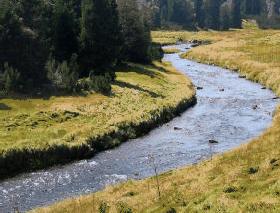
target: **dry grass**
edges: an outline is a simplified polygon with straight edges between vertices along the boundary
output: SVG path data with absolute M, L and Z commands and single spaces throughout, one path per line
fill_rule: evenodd
M 163 48 L 164 53 L 167 54 L 171 54 L 178 53 L 181 51 L 179 49 L 175 48 Z
M 94 145 L 99 148 L 99 141 L 105 143 L 104 149 L 116 145 L 128 138 L 132 138 L 140 134 L 139 130 L 134 130 L 133 127 L 146 124 L 145 128 L 148 130 L 152 125 L 156 125 L 169 119 L 179 106 L 186 105 L 194 99 L 195 93 L 192 84 L 189 80 L 166 63 L 155 62 L 154 66 L 133 65 L 117 72 L 117 80 L 115 85 L 113 85 L 113 94 L 110 96 L 105 96 L 98 94 L 91 94 L 85 97 L 52 97 L 48 100 L 38 99 L 15 100 L 9 99 L 0 99 L 0 176 L 4 176 L 15 171 L 40 168 L 46 166 L 56 163 L 71 160 L 71 158 L 81 158 L 88 154 L 89 145 Z M 108 134 L 113 134 L 112 139 L 104 142 L 102 137 Z M 126 135 L 116 135 L 121 128 Z M 45 155 L 50 159 L 39 159 Z M 106 143 L 111 143 L 107 147 Z
M 223 155 L 216 156 L 213 160 L 206 161 L 193 166 L 169 172 L 160 176 L 160 183 L 163 197 L 159 200 L 157 196 L 156 181 L 153 177 L 142 181 L 132 181 L 116 186 L 109 187 L 103 191 L 87 196 L 62 202 L 50 207 L 36 210 L 34 212 L 101 212 L 100 207 L 106 203 L 109 208 L 109 212 L 120 212 L 120 204 L 126 206 L 126 210 L 130 209 L 134 212 L 176 212 L 211 212 L 261 212 L 276 213 L 280 212 L 280 108 L 275 113 L 273 124 L 262 136 L 239 148 Z M 280 31 L 270 30 L 264 31 L 251 27 L 249 29 L 226 32 L 201 32 L 197 33 L 183 32 L 153 32 L 154 39 L 163 43 L 180 40 L 211 40 L 213 44 L 196 48 L 184 56 L 206 63 L 214 63 L 226 67 L 238 70 L 252 80 L 260 82 L 267 87 L 272 89 L 276 94 L 280 95 Z

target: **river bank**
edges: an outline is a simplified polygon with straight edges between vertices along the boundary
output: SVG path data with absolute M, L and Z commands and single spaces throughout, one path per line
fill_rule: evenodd
M 74 160 L 83 159 L 91 157 L 100 151 L 112 148 L 129 139 L 138 137 L 145 134 L 154 128 L 168 121 L 196 103 L 195 92 L 191 81 L 167 64 L 156 62 L 154 65 L 146 66 L 133 64 L 117 72 L 117 79 L 113 87 L 113 92 L 111 96 L 105 96 L 97 94 L 90 94 L 84 97 L 52 97 L 46 100 L 40 99 L 26 99 L 22 100 L 0 99 L 1 106 L 7 106 L 0 110 L 0 148 L 0 179 L 24 172 L 32 171 L 59 164 L 64 164 Z
M 272 136 L 278 136 L 278 128 L 273 127 L 267 130 L 265 134 L 248 144 L 243 145 L 237 149 L 233 148 L 260 135 L 272 121 L 271 114 L 277 103 L 272 93 L 266 90 L 260 85 L 251 83 L 243 78 L 239 78 L 239 74 L 213 66 L 205 65 L 181 59 L 178 54 L 171 54 L 165 58 L 172 62 L 177 69 L 184 71 L 188 74 L 199 89 L 197 93 L 199 103 L 191 110 L 182 115 L 185 121 L 170 125 L 169 129 L 175 125 L 181 127 L 182 140 L 174 139 L 184 144 L 179 150 L 185 153 L 182 158 L 174 157 L 171 162 L 178 162 L 182 159 L 193 159 L 188 162 L 184 161 L 185 165 L 195 163 L 190 167 L 170 171 L 159 176 L 159 184 L 161 195 L 160 200 L 158 196 L 157 183 L 155 177 L 139 181 L 131 181 L 115 186 L 109 186 L 104 190 L 90 195 L 64 201 L 49 207 L 35 210 L 35 212 L 78 212 L 96 212 L 99 208 L 103 207 L 111 212 L 117 212 L 121 209 L 129 210 L 133 212 L 151 211 L 156 212 L 175 212 L 188 211 L 192 212 L 215 211 L 221 210 L 227 212 L 228 208 L 237 211 L 241 210 L 247 212 L 260 210 L 261 212 L 265 210 L 278 212 L 277 193 L 279 182 L 277 178 L 279 173 L 278 164 L 279 151 L 278 146 L 278 140 L 273 140 Z M 166 162 L 158 153 L 155 157 L 156 163 L 161 172 Z M 216 156 L 211 159 L 212 154 L 226 151 L 231 149 L 235 149 L 223 155 Z M 213 145 L 209 145 L 208 139 L 214 139 L 220 143 Z M 168 131 L 163 137 L 167 137 L 172 141 L 174 136 L 168 137 L 172 132 Z M 203 159 L 200 154 L 210 160 L 205 160 L 201 163 L 195 164 Z M 176 143 L 170 143 L 169 149 L 173 150 Z M 273 125 L 279 117 L 275 116 Z M 177 163 L 178 168 L 184 164 Z M 199 148 L 203 152 L 196 152 Z M 181 156 L 177 152 L 174 156 Z M 161 133 L 168 130 L 162 129 Z M 265 124 L 260 123 L 266 120 Z

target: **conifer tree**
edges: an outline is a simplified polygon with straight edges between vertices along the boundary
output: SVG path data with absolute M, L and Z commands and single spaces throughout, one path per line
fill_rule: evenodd
M 241 0 L 232 0 L 232 8 L 231 23 L 231 27 L 236 28 L 241 28 L 242 21 L 241 20 Z
M 194 4 L 195 12 L 195 16 L 197 24 L 198 27 L 200 28 L 204 28 L 204 17 L 203 4 L 203 0 L 195 0 Z
M 120 35 L 121 35 L 119 23 L 119 19 L 117 9 L 117 5 L 115 0 L 83 0 L 82 5 L 81 32 L 80 36 L 81 46 L 81 53 L 80 60 L 82 64 L 83 70 L 83 74 L 87 76 L 91 70 L 98 75 L 103 74 L 105 70 L 109 67 L 113 66 L 116 62 L 119 55 L 120 49 Z
M 77 53 L 78 49 L 78 45 L 77 36 L 75 33 L 75 29 L 74 18 L 73 14 L 71 14 L 70 10 L 66 5 L 63 0 L 57 0 L 55 7 L 53 25 L 53 54 L 55 57 L 55 59 L 61 62 L 65 60 L 69 60 L 74 53 Z
M 219 30 L 220 26 L 220 0 L 205 0 L 205 6 L 204 4 L 205 12 L 205 23 L 206 27 L 210 29 Z
M 137 62 L 144 62 L 148 60 L 148 49 L 151 41 L 149 25 L 145 19 L 145 17 L 138 7 L 136 0 L 119 0 L 118 5 L 120 17 L 120 22 L 122 31 L 123 43 L 121 54 L 122 55 L 122 59 Z
M 228 30 L 230 27 L 230 12 L 231 12 L 228 4 L 226 3 L 222 4 L 222 5 L 220 9 L 220 29 L 223 30 Z

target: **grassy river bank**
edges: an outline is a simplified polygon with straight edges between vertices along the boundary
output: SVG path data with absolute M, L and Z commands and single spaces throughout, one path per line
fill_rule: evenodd
M 152 212 L 260 212 L 280 212 L 280 206 L 280 110 L 276 109 L 272 126 L 258 138 L 254 139 L 249 143 L 225 154 L 217 156 L 210 160 L 205 161 L 196 165 L 168 172 L 159 176 L 159 183 L 161 191 L 160 200 L 157 194 L 157 182 L 155 177 L 140 181 L 131 181 L 115 186 L 111 186 L 100 192 L 90 195 L 64 201 L 49 207 L 35 210 L 35 212 Z M 204 40 L 211 41 L 211 45 L 204 45 L 193 49 L 182 57 L 199 61 L 205 63 L 214 64 L 240 72 L 241 78 L 245 77 L 253 81 L 258 82 L 271 89 L 280 96 L 280 31 L 274 30 L 261 30 L 249 25 L 243 30 L 234 30 L 227 32 L 216 32 L 212 31 L 204 32 L 153 32 L 154 41 L 164 44 L 171 44 L 177 41 Z
M 110 96 L 106 96 L 94 93 L 85 96 L 69 97 L 62 97 L 14 99 L 0 99 L 0 179 L 19 173 L 48 167 L 57 164 L 66 163 L 71 161 L 90 157 L 100 151 L 114 147 L 125 141 L 142 135 L 161 124 L 168 121 L 196 102 L 194 89 L 190 80 L 175 70 L 167 63 L 154 62 L 154 65 L 147 66 L 134 64 L 122 69 L 117 72 L 117 78 Z

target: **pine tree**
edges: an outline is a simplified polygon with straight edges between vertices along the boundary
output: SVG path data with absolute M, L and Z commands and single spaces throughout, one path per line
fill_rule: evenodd
M 88 75 L 91 70 L 98 75 L 103 73 L 109 67 L 114 65 L 119 55 L 120 47 L 120 37 L 121 33 L 120 31 L 118 14 L 117 9 L 117 5 L 115 0 L 83 0 L 82 5 L 81 32 L 80 36 L 81 46 L 81 54 L 80 59 L 84 71 L 83 75 Z
M 241 28 L 242 23 L 241 18 L 241 0 L 232 0 L 232 6 L 231 27 L 236 28 Z
M 193 28 L 194 14 L 193 6 L 189 1 L 183 0 L 175 0 L 173 4 L 173 12 L 170 21 L 176 23 L 185 27 L 186 28 Z
M 78 49 L 78 45 L 77 36 L 75 33 L 75 29 L 74 18 L 73 14 L 70 13 L 70 9 L 66 6 L 63 0 L 57 0 L 55 7 L 53 25 L 53 54 L 56 60 L 60 61 L 61 62 L 65 60 L 69 60 L 72 55 L 72 54 L 77 53 Z
M 150 59 L 148 59 L 148 49 L 151 41 L 149 25 L 143 14 L 139 9 L 136 0 L 119 0 L 118 5 L 120 17 L 120 21 L 122 32 L 123 40 L 123 44 L 121 54 L 123 60 L 128 60 L 136 62 L 145 62 Z
M 245 0 L 245 13 L 249 15 L 259 15 L 261 11 L 261 0 Z
M 6 62 L 12 67 L 19 72 L 22 79 L 25 84 L 25 86 L 29 87 L 33 85 L 40 85 L 45 78 L 44 67 L 44 52 L 36 34 L 36 33 L 29 28 L 23 25 L 22 24 L 15 10 L 15 6 L 8 0 L 2 0 L 0 3 L 0 48 L 0 69 Z
M 206 28 L 217 30 L 219 30 L 220 26 L 220 22 L 219 24 L 220 18 L 220 0 L 206 0 L 205 3 L 204 7 L 205 9 L 205 16 L 206 14 L 205 20 L 205 24 Z
M 223 30 L 228 30 L 230 27 L 230 9 L 228 4 L 226 3 L 224 4 L 222 4 L 220 10 L 220 29 Z
M 198 27 L 200 28 L 204 28 L 204 20 L 205 16 L 204 18 L 203 4 L 203 0 L 195 0 L 194 4 L 195 2 L 194 8 L 195 6 L 195 16 L 197 24 Z

